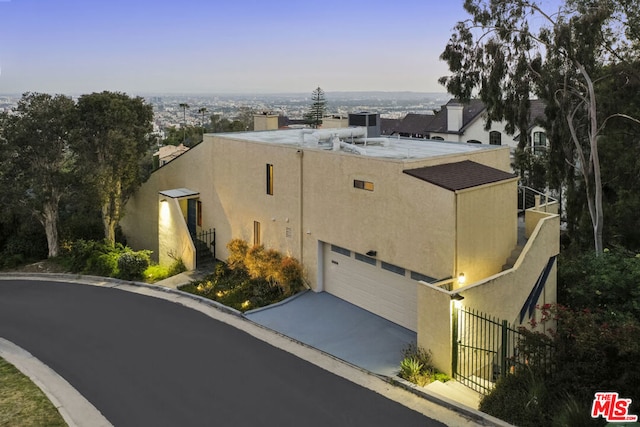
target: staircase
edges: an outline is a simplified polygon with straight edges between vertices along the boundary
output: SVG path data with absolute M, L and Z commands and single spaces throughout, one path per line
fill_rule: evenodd
M 502 267 L 502 271 L 508 270 L 514 266 L 521 253 L 524 248 L 524 245 L 517 245 L 512 251 L 510 255 L 507 259 L 505 263 Z
M 213 264 L 215 261 L 212 254 L 208 244 L 200 239 L 195 239 L 194 244 L 196 248 L 196 268 L 200 268 L 209 264 Z

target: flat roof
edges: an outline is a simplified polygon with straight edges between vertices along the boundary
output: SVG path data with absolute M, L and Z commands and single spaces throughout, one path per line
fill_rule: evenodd
M 341 136 L 340 140 L 344 143 L 338 152 L 357 154 L 369 157 L 393 159 L 422 159 L 446 155 L 468 153 L 503 148 L 503 146 L 497 146 L 436 140 L 403 138 L 394 136 L 383 136 L 370 138 Z M 322 129 L 317 130 L 309 129 L 293 129 L 261 131 L 214 134 L 208 135 L 216 135 L 231 139 L 296 146 L 308 149 L 315 149 L 332 151 L 333 145 L 330 139 L 326 138 L 329 133 L 343 134 L 353 130 L 362 129 L 357 127 L 348 128 Z M 315 131 L 324 138 L 319 142 L 312 136 Z
M 185 188 L 178 188 L 174 189 L 164 190 L 158 191 L 161 195 L 172 198 L 178 198 L 191 197 L 199 195 L 199 192 Z

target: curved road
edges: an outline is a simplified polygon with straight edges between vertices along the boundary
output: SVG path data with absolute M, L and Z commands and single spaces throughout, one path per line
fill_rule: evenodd
M 27 350 L 67 380 L 115 426 L 197 426 L 212 425 L 241 426 L 439 426 L 443 424 L 271 345 L 243 331 L 183 305 L 114 288 L 32 280 L 0 280 L 0 336 Z

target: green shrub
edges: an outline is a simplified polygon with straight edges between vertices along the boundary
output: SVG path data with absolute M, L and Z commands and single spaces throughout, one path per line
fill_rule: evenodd
M 115 277 L 118 273 L 118 262 L 119 254 L 116 252 L 109 252 L 111 253 L 102 254 L 92 257 L 88 261 L 88 266 L 84 269 L 94 275 L 109 277 Z
M 282 288 L 285 295 L 291 295 L 296 293 L 303 287 L 304 279 L 302 266 L 299 261 L 292 257 L 287 256 L 282 259 L 276 276 L 276 280 L 279 286 Z
M 551 425 L 551 418 L 552 414 L 549 409 L 550 399 L 543 380 L 537 377 L 530 370 L 520 370 L 499 379 L 491 393 L 483 397 L 479 407 L 481 411 L 513 424 L 523 427 L 535 427 Z
M 187 270 L 186 266 L 181 258 L 178 258 L 171 264 L 168 270 L 168 277 L 174 276 Z
M 409 343 L 402 351 L 403 358 L 400 364 L 400 371 L 399 376 L 420 386 L 423 386 L 433 381 L 439 380 L 445 382 L 451 379 L 448 375 L 441 373 L 433 366 L 432 355 L 431 351 L 418 346 L 416 343 Z
M 404 359 L 409 358 L 415 359 L 423 365 L 424 369 L 435 370 L 433 366 L 432 355 L 431 351 L 418 346 L 416 343 L 409 343 L 402 351 L 402 355 Z
M 407 380 L 420 386 L 426 385 L 429 381 L 429 376 L 423 372 L 424 365 L 415 358 L 407 357 L 401 361 L 400 370 L 400 377 Z
M 140 251 L 136 252 L 125 252 L 120 255 L 117 261 L 118 271 L 118 277 L 127 280 L 133 280 L 142 279 L 144 272 L 150 263 L 150 251 Z
M 150 283 L 154 283 L 158 281 L 162 280 L 168 277 L 170 277 L 169 272 L 169 268 L 165 266 L 162 266 L 158 264 L 153 264 L 148 266 L 144 273 L 144 277 L 146 282 Z
M 229 254 L 227 260 L 228 267 L 231 269 L 244 268 L 244 264 L 247 253 L 249 248 L 248 243 L 241 239 L 232 239 L 226 246 L 228 250 Z

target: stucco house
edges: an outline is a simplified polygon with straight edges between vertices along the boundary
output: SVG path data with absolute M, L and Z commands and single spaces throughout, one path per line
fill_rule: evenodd
M 370 128 L 359 126 L 331 129 L 294 129 L 205 135 L 203 142 L 151 174 L 150 178 L 129 201 L 121 225 L 130 245 L 136 249 L 152 249 L 161 263 L 170 263 L 173 257 L 181 257 L 189 268 L 195 268 L 195 246 L 190 233 L 216 228 L 216 257 L 223 260 L 227 258 L 226 242 L 238 238 L 286 253 L 302 261 L 310 289 L 315 292 L 328 292 L 416 332 L 419 345 L 432 350 L 436 364 L 445 372 L 451 372 L 451 321 L 452 299 L 464 298 L 464 304 L 514 322 L 526 303 L 555 302 L 555 266 L 541 286 L 539 276 L 559 250 L 559 220 L 552 206 L 538 206 L 526 213 L 525 235 L 519 235 L 517 204 L 517 177 L 510 172 L 510 149 L 505 146 L 375 136 L 375 118 L 365 119 Z M 504 267 L 516 247 L 524 242 L 514 264 Z
M 452 99 L 435 114 L 407 114 L 404 118 L 387 123 L 385 129 L 391 130 L 382 133 L 393 134 L 420 139 L 430 139 L 493 145 L 507 145 L 514 151 L 518 144 L 518 136 L 506 134 L 504 122 L 492 122 L 490 129 L 485 129 L 486 117 L 486 107 L 482 101 L 477 99 L 465 103 Z M 546 149 L 548 144 L 545 130 L 539 125 L 538 120 L 544 117 L 544 103 L 540 100 L 531 100 L 529 126 L 527 130 L 529 140 L 528 147 L 536 153 L 541 153 Z

